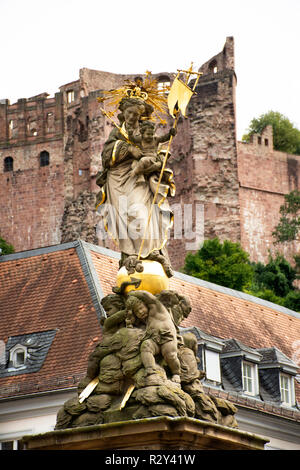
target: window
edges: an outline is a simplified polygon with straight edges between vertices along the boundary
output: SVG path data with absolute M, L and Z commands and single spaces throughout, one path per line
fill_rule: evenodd
M 14 441 L 4 441 L 0 442 L 0 450 L 18 450 L 18 441 L 16 440 L 12 440 Z
M 16 350 L 15 357 L 15 366 L 18 367 L 24 365 L 25 361 L 25 351 L 21 350 L 17 351 Z
M 170 79 L 170 78 L 166 76 L 161 76 L 163 77 L 159 77 L 158 81 L 157 88 L 160 93 L 165 94 L 169 92 L 170 84 L 171 86 Z
M 49 161 L 49 159 L 50 155 L 49 157 L 49 152 L 45 151 L 42 151 L 40 154 L 40 165 L 41 167 L 48 166 L 49 164 L 50 159 Z
M 67 103 L 69 104 L 73 102 L 74 102 L 75 98 L 74 90 L 71 90 L 67 91 Z
M 11 157 L 6 157 L 4 160 L 4 172 L 6 172 L 13 171 L 13 158 Z
M 208 349 L 206 349 L 205 352 L 205 366 L 206 378 L 213 381 L 217 382 L 221 382 L 220 366 L 220 362 L 219 353 L 216 352 Z
M 14 126 L 14 121 L 12 120 L 10 120 L 8 126 L 8 130 L 9 138 L 11 138 L 13 134 Z
M 27 356 L 27 348 L 19 344 L 10 350 L 10 360 L 12 367 L 17 368 L 21 368 L 19 367 L 25 366 L 25 364 Z
M 218 67 L 217 62 L 218 61 L 214 60 L 209 64 L 209 69 L 210 73 L 214 73 L 214 74 L 218 72 Z
M 30 136 L 37 136 L 38 134 L 38 129 L 37 131 L 38 126 L 37 125 L 37 121 L 35 117 L 32 116 L 28 118 L 27 123 L 27 134 Z
M 281 373 L 280 376 L 280 391 L 282 404 L 290 406 L 292 406 L 295 404 L 294 385 L 292 377 L 286 374 Z
M 242 380 L 244 393 L 248 394 L 253 396 L 258 394 L 258 385 L 257 368 L 256 364 L 251 363 L 243 361 L 242 366 Z

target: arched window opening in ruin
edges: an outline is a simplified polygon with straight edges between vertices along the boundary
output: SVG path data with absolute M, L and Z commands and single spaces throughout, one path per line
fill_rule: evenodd
M 258 144 L 261 145 L 262 143 L 262 139 L 259 135 L 258 137 Z
M 14 124 L 13 120 L 10 120 L 8 126 L 9 139 L 10 138 L 11 138 L 13 134 Z
M 67 91 L 67 100 L 68 104 L 69 104 L 75 101 L 75 95 L 74 90 L 71 90 Z
M 50 162 L 50 157 L 49 152 L 45 151 L 42 151 L 40 154 L 40 165 L 41 167 L 48 166 Z
M 265 146 L 268 146 L 269 144 L 268 139 L 265 139 L 264 142 L 265 142 Z
M 160 76 L 158 79 L 158 83 L 157 87 L 160 92 L 164 94 L 168 93 L 171 84 L 170 82 L 170 78 L 167 76 Z
M 213 60 L 209 65 L 209 69 L 210 73 L 214 73 L 214 74 L 218 72 L 218 65 L 216 60 Z
M 11 157 L 6 157 L 4 160 L 4 172 L 6 172 L 13 171 L 13 158 Z

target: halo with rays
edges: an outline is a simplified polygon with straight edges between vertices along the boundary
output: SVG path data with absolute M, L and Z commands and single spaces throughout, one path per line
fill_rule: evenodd
M 166 124 L 166 120 L 162 117 L 169 115 L 167 103 L 166 91 L 167 91 L 171 88 L 166 86 L 163 91 L 158 89 L 158 80 L 152 77 L 151 72 L 147 71 L 144 79 L 138 78 L 134 80 L 127 79 L 122 87 L 102 92 L 103 96 L 97 98 L 98 102 L 102 102 L 107 101 L 110 109 L 111 109 L 110 114 L 111 118 L 118 111 L 120 103 L 124 98 L 137 98 L 152 106 L 154 111 L 151 120 L 158 121 L 163 124 Z

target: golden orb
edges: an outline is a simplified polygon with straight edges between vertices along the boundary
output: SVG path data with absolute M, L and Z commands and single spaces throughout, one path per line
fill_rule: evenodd
M 127 293 L 133 290 L 144 290 L 149 292 L 154 295 L 159 293 L 163 290 L 169 290 L 169 279 L 166 274 L 162 265 L 158 261 L 143 260 L 141 262 L 144 268 L 143 272 L 135 272 L 129 275 L 124 265 L 118 272 L 117 277 L 117 286 L 119 287 L 125 282 L 130 282 L 131 278 L 140 279 L 141 283 L 137 289 L 134 285 L 126 287 L 125 292 Z

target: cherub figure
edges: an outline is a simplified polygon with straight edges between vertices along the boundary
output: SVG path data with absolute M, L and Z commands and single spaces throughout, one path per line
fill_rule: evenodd
M 155 136 L 155 124 L 150 121 L 144 121 L 140 126 L 141 137 L 135 136 L 130 132 L 128 134 L 130 141 L 139 146 L 143 152 L 142 157 L 138 160 L 133 161 L 132 166 L 133 174 L 137 176 L 137 183 L 141 183 L 145 182 L 144 174 L 153 173 L 160 170 L 162 166 L 162 160 L 158 153 L 158 146 L 160 143 L 167 142 L 170 138 L 176 134 L 175 128 L 171 128 L 169 132 L 161 136 Z
M 126 306 L 125 323 L 127 328 L 132 328 L 135 326 L 140 326 L 141 324 L 145 324 L 148 316 L 148 310 L 146 310 L 144 303 L 140 299 L 133 295 L 129 295 L 126 301 Z
M 94 351 L 88 356 L 87 377 L 91 380 L 99 374 L 99 365 L 101 360 L 106 356 L 114 351 L 115 346 L 112 341 L 112 336 L 122 327 L 126 324 L 125 320 L 126 314 L 125 303 L 123 297 L 117 294 L 110 294 L 102 299 L 101 303 L 107 314 L 107 318 L 102 320 L 101 323 L 103 327 L 103 339 L 96 347 Z
M 156 370 L 155 356 L 161 353 L 169 368 L 172 374 L 172 381 L 180 384 L 180 363 L 177 354 L 177 330 L 170 313 L 162 303 L 153 295 L 147 291 L 137 290 L 129 293 L 127 302 L 130 302 L 128 321 L 128 326 L 134 322 L 134 316 L 146 323 L 146 337 L 143 341 L 140 348 L 141 358 L 147 374 L 154 374 Z M 136 300 L 131 300 L 133 298 Z

